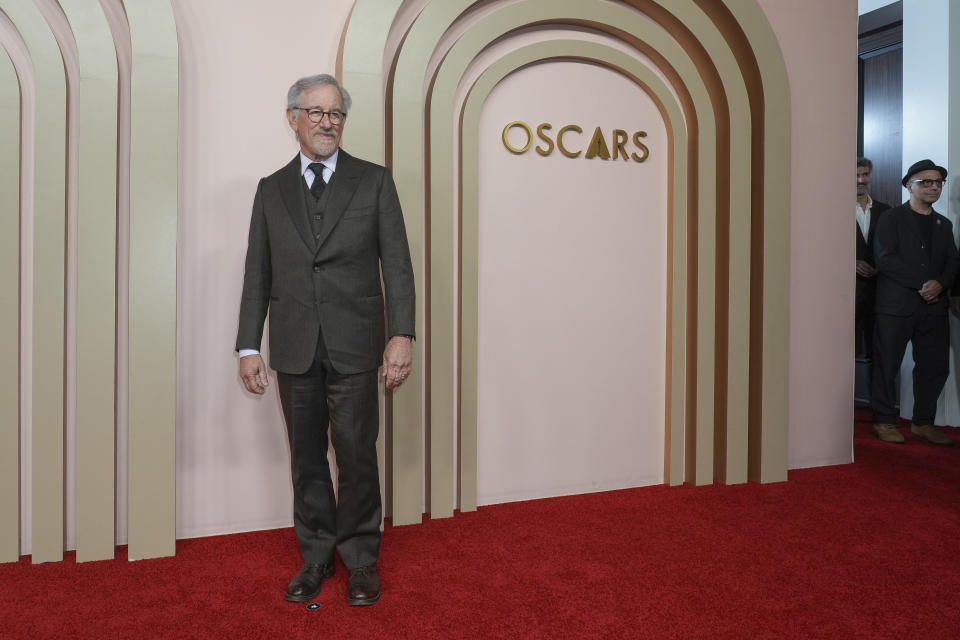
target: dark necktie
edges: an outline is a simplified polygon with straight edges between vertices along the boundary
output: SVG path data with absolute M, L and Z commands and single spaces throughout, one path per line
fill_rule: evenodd
M 318 162 L 308 164 L 308 168 L 314 173 L 315 177 L 310 189 L 313 196 L 318 200 L 320 199 L 326 185 L 323 179 L 323 164 Z

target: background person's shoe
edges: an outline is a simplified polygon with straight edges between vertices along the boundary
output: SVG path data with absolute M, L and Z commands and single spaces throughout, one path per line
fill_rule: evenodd
M 876 437 L 885 442 L 901 444 L 905 442 L 905 438 L 899 431 L 896 425 L 888 423 L 875 423 L 872 428 L 872 431 Z
M 932 443 L 940 445 L 949 446 L 954 444 L 954 440 L 942 432 L 940 429 L 933 425 L 924 425 L 912 424 L 911 431 L 913 435 Z

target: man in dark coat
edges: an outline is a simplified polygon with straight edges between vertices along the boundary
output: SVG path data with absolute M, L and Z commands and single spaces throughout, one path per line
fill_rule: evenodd
M 869 159 L 861 157 L 857 159 L 856 172 L 856 287 L 855 310 L 855 343 L 856 355 L 862 355 L 868 358 L 872 357 L 873 318 L 876 286 L 876 271 L 874 263 L 874 250 L 877 224 L 882 213 L 891 208 L 887 204 L 872 199 L 869 190 L 873 165 Z
M 907 343 L 912 342 L 915 365 L 913 371 L 914 409 L 911 434 L 939 445 L 953 445 L 953 440 L 933 425 L 938 397 L 949 374 L 949 294 L 958 269 L 958 255 L 951 222 L 932 208 L 940 197 L 948 171 L 929 160 L 923 160 L 911 166 L 901 182 L 910 192 L 909 201 L 884 213 L 878 224 L 875 242 L 877 281 L 875 312 L 872 395 L 874 418 L 873 432 L 882 441 L 902 444 L 905 437 L 898 431 L 895 383 Z
M 279 393 L 289 439 L 294 497 L 294 526 L 304 564 L 286 588 L 286 600 L 306 603 L 319 594 L 323 579 L 333 576 L 335 549 L 349 572 L 348 605 L 371 605 L 382 595 L 376 567 L 380 542 L 381 504 L 376 445 L 379 428 L 377 369 L 382 364 L 388 390 L 401 385 L 410 372 L 415 305 L 414 280 L 402 212 L 392 177 L 384 167 L 352 157 L 338 147 L 350 104 L 349 94 L 328 74 L 299 79 L 288 91 L 287 119 L 299 142 L 300 152 L 286 166 L 260 181 L 253 203 L 236 345 L 241 379 L 249 392 L 263 394 L 269 380 L 259 350 L 268 307 L 270 316 L 270 365 L 277 370 Z M 327 426 L 337 459 L 339 492 L 335 495 L 327 460 Z

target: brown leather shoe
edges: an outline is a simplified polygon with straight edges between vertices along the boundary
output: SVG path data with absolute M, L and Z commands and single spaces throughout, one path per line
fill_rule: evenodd
M 307 602 L 315 598 L 320 593 L 323 579 L 333 577 L 335 570 L 335 566 L 332 561 L 322 565 L 306 564 L 302 567 L 290 582 L 285 593 L 285 600 L 293 602 Z
M 901 444 L 905 442 L 905 438 L 899 431 L 897 425 L 888 423 L 875 423 L 872 428 L 872 431 L 876 437 L 885 442 Z
M 346 599 L 349 606 L 365 606 L 374 604 L 380 599 L 381 593 L 376 564 L 350 570 L 348 590 Z
M 921 425 L 913 423 L 911 427 L 911 433 L 916 436 L 929 442 L 940 445 L 949 446 L 954 445 L 954 440 L 942 432 L 940 429 L 933 425 Z

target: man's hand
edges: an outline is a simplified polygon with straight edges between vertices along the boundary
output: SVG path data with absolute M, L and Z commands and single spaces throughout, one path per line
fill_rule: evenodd
M 266 388 L 268 384 L 266 369 L 261 355 L 257 354 L 245 356 L 239 359 L 239 373 L 244 385 L 246 389 L 252 393 L 260 395 L 264 394 Z
M 937 280 L 930 280 L 925 282 L 919 292 L 921 296 L 927 304 L 935 304 L 939 299 L 939 297 L 943 291 L 942 285 Z
M 876 273 L 876 269 L 868 262 L 864 260 L 856 260 L 856 274 L 862 277 L 869 278 L 874 277 Z
M 406 336 L 393 336 L 386 345 L 383 357 L 383 374 L 387 389 L 395 389 L 403 383 L 410 373 L 412 360 L 411 349 L 411 339 Z

